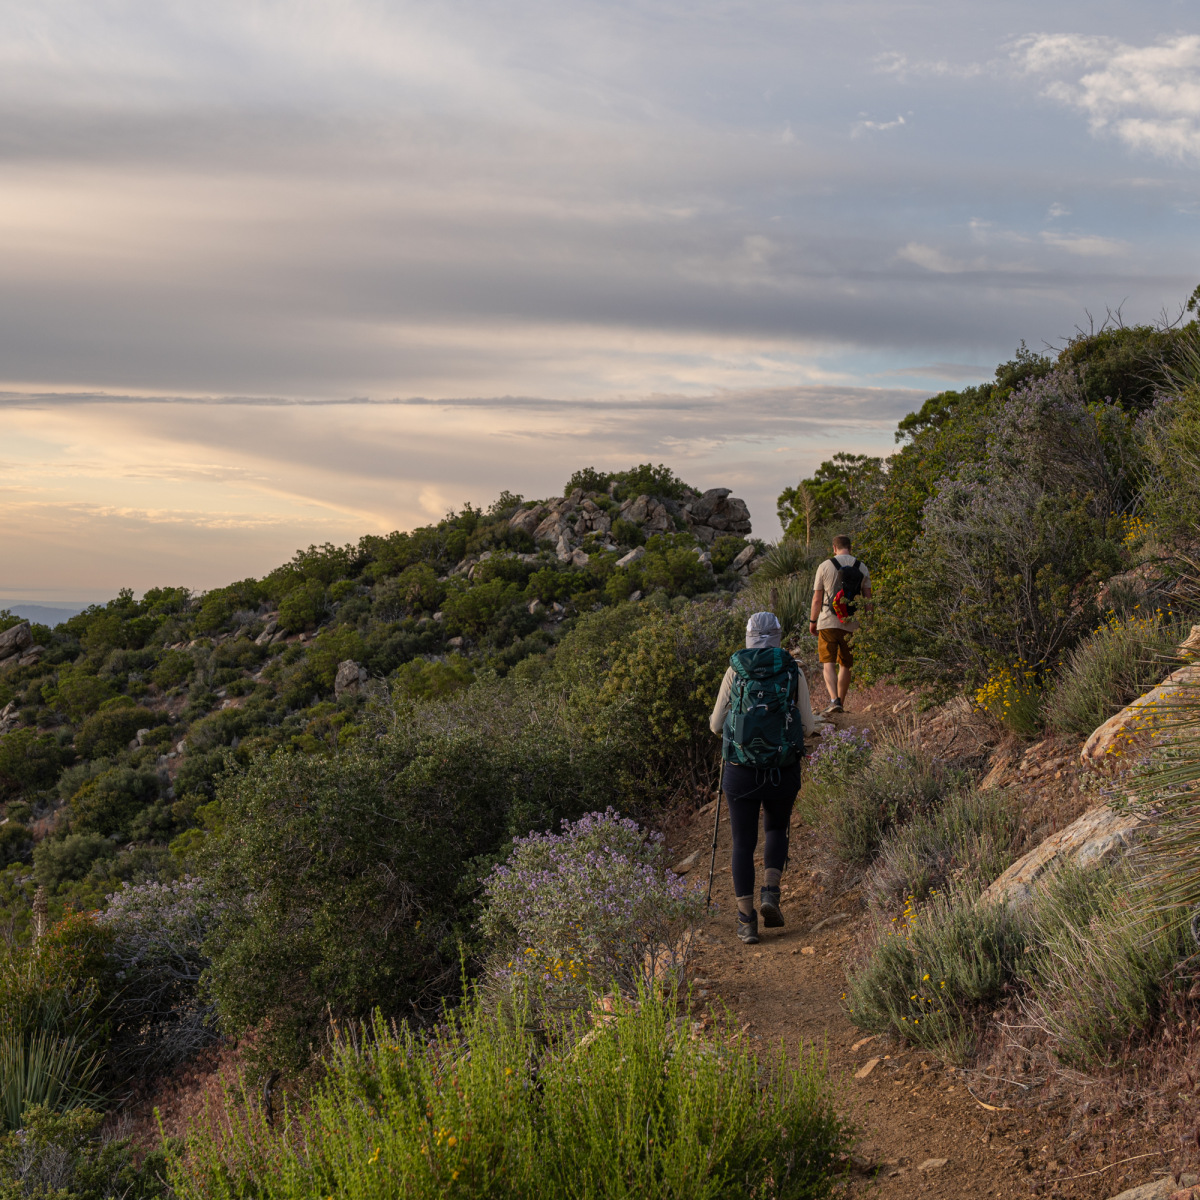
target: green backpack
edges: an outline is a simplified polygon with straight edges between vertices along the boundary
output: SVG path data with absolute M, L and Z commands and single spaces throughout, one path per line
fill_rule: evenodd
M 731 657 L 730 664 L 734 672 L 730 700 L 731 706 L 723 729 L 723 758 L 729 763 L 768 768 L 787 766 L 796 762 L 804 749 L 803 728 L 794 704 L 798 693 L 799 668 L 791 656 L 779 648 L 737 650 Z

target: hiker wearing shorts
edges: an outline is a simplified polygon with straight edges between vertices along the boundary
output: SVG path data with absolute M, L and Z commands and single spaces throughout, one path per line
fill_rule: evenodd
M 868 568 L 851 553 L 851 542 L 849 536 L 839 535 L 832 540 L 833 556 L 820 564 L 815 575 L 809 629 L 818 639 L 818 656 L 830 702 L 821 715 L 826 716 L 843 711 L 850 685 L 853 662 L 852 636 L 859 626 L 855 614 L 855 602 L 870 601 L 871 591 Z M 861 586 L 858 596 L 851 598 L 848 607 L 841 597 L 847 586 L 845 568 L 856 569 L 861 577 Z
M 747 945 L 758 943 L 758 916 L 754 906 L 755 864 L 760 808 L 763 814 L 765 882 L 759 900 L 765 927 L 783 927 L 780 881 L 787 859 L 791 813 L 800 784 L 800 759 L 804 748 L 803 739 L 816 728 L 806 678 L 792 657 L 780 647 L 782 629 L 776 616 L 766 611 L 750 616 L 746 628 L 746 649 L 734 654 L 724 676 L 710 720 L 711 732 L 723 735 L 723 792 L 728 804 L 733 843 L 731 867 L 737 908 L 736 936 Z

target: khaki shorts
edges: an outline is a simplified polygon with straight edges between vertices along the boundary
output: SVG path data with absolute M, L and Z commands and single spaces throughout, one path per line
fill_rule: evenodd
M 842 629 L 822 629 L 817 632 L 819 662 L 823 664 L 832 664 L 837 663 L 848 668 L 853 667 L 852 633 Z

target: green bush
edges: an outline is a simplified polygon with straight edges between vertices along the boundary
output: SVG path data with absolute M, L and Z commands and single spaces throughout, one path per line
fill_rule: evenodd
M 34 729 L 26 728 L 12 731 L 0 738 L 0 800 L 11 800 L 27 792 L 42 790 L 52 787 L 61 769 L 73 756 L 70 751 L 61 747 L 53 734 L 43 734 Z
M 131 822 L 141 811 L 158 799 L 160 792 L 159 778 L 154 771 L 121 767 L 108 770 L 87 781 L 70 799 L 71 828 L 74 833 L 94 833 L 106 836 L 116 835 L 128 838 Z
M 196 666 L 195 660 L 191 654 L 182 650 L 165 650 L 151 676 L 154 683 L 165 691 L 184 684 L 191 676 Z
M 54 893 L 62 883 L 83 880 L 92 870 L 95 864 L 115 858 L 118 849 L 112 840 L 96 832 L 70 834 L 60 840 L 46 839 L 36 845 L 34 851 L 34 876 L 38 884 Z
M 1112 614 L 1093 633 L 1067 655 L 1044 709 L 1048 725 L 1057 732 L 1084 738 L 1129 703 L 1160 682 L 1176 663 L 1172 661 L 1190 628 L 1191 620 L 1157 612 L 1146 615 L 1133 615 L 1121 620 Z
M 85 720 L 79 728 L 75 737 L 75 749 L 81 758 L 114 757 L 124 753 L 139 729 L 162 723 L 166 720 L 165 714 L 154 713 L 147 709 L 130 702 L 122 706 L 105 708 Z
M 965 888 L 953 893 L 941 893 L 920 906 L 910 900 L 902 916 L 889 923 L 878 919 L 874 944 L 863 960 L 847 973 L 847 1006 L 852 1023 L 867 1031 L 894 1033 L 906 1041 L 931 1048 L 960 1060 L 969 1053 L 977 1020 L 1016 979 L 1029 937 L 1025 920 L 1004 904 L 978 904 L 979 888 Z
M 952 879 L 984 887 L 1006 870 L 1014 858 L 1020 833 L 1021 809 L 1016 797 L 1003 791 L 960 790 L 952 792 L 937 806 L 915 815 L 909 822 L 887 836 L 868 877 L 868 890 L 874 902 L 885 909 L 911 897 L 922 900 L 935 890 L 943 890 Z
M 397 697 L 421 701 L 442 700 L 471 685 L 474 680 L 475 674 L 470 661 L 457 654 L 452 654 L 443 659 L 414 659 L 400 666 L 392 677 L 391 683 Z
M 311 579 L 289 591 L 280 603 L 278 620 L 281 627 L 288 633 L 298 633 L 315 626 L 327 610 L 328 600 L 325 588 L 319 579 Z
M 821 1060 L 810 1049 L 790 1063 L 782 1049 L 762 1063 L 729 1021 L 721 1024 L 712 1040 L 697 1039 L 670 999 L 644 995 L 638 1005 L 618 1005 L 612 1019 L 587 1030 L 582 1022 L 554 1032 L 550 1045 L 531 1030 L 526 1010 L 519 1006 L 510 1020 L 490 1015 L 473 1002 L 446 1016 L 429 1039 L 376 1019 L 373 1028 L 338 1041 L 309 1117 L 292 1116 L 283 1130 L 271 1131 L 255 1106 L 227 1097 L 228 1122 L 222 1135 L 200 1126 L 171 1165 L 171 1183 L 179 1200 L 198 1200 L 232 1194 L 282 1200 L 326 1200 L 326 1196 L 486 1197 L 490 1200 L 536 1196 L 563 1198 L 621 1197 L 651 1200 L 770 1196 L 786 1200 L 817 1200 L 830 1194 L 851 1135 L 834 1110 Z
M 574 693 L 570 704 L 595 739 L 614 739 L 626 748 L 625 769 L 632 790 L 645 787 L 649 798 L 689 792 L 713 782 L 720 744 L 708 728 L 708 719 L 731 653 L 743 644 L 743 615 L 720 603 L 696 603 L 673 609 L 651 606 L 620 646 L 613 648 L 611 665 L 598 688 L 593 680 Z
M 548 702 L 534 704 L 536 718 L 512 708 L 513 692 L 497 687 L 472 698 L 474 686 L 460 705 L 429 706 L 430 712 L 402 710 L 394 727 L 380 739 L 335 751 L 325 758 L 281 752 L 219 782 L 220 826 L 207 842 L 207 872 L 225 906 L 211 943 L 213 992 L 230 1031 L 261 1027 L 263 1054 L 274 1063 L 304 1065 L 320 1038 L 329 1012 L 340 1018 L 365 1018 L 376 1004 L 389 1016 L 408 1015 L 413 1004 L 434 1006 L 460 976 L 460 946 L 475 950 L 479 876 L 499 857 L 508 838 L 602 806 L 614 797 L 613 753 L 579 744 Z
M 104 1113 L 81 1106 L 61 1114 L 50 1107 L 35 1104 L 25 1110 L 20 1133 L 10 1132 L 0 1143 L 0 1194 L 7 1200 L 19 1200 L 24 1197 L 52 1196 L 59 1200 L 153 1200 L 166 1195 L 166 1157 L 160 1149 L 137 1154 L 129 1139 L 107 1139 L 101 1136 Z

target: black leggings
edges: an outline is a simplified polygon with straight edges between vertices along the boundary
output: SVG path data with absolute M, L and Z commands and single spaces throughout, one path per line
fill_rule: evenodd
M 764 849 L 764 867 L 782 869 L 787 862 L 790 819 L 796 795 L 800 785 L 800 764 L 770 770 L 744 766 L 727 762 L 724 768 L 723 789 L 728 802 L 733 843 L 732 870 L 735 896 L 744 897 L 754 894 L 755 878 L 754 854 L 757 846 L 760 806 L 762 810 L 765 836 Z

